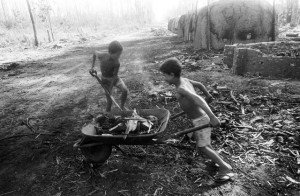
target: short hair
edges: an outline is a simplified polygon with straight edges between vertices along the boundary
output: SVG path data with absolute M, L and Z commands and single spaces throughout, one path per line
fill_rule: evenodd
M 119 43 L 121 42 L 115 41 L 114 41 L 110 43 L 108 47 L 108 48 L 109 53 L 113 53 L 112 54 L 119 52 L 122 52 L 123 50 L 123 48 L 121 44 Z
M 181 72 L 182 68 L 181 64 L 179 60 L 175 58 L 170 58 L 168 59 L 160 66 L 160 70 L 162 73 L 169 74 L 169 76 L 172 72 L 173 73 L 175 77 L 179 77 L 181 76 Z

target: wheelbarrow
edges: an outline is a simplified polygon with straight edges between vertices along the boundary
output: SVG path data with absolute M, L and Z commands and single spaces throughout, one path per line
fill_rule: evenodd
M 118 145 L 147 145 L 164 144 L 168 144 L 167 140 L 161 141 L 158 136 L 165 132 L 170 116 L 170 112 L 165 109 L 141 109 L 136 112 L 141 116 L 148 116 L 152 115 L 158 118 L 159 125 L 155 133 L 149 134 L 128 134 L 125 140 L 123 134 L 117 135 L 96 135 L 96 129 L 82 129 L 83 138 L 78 141 L 74 144 L 74 148 L 80 148 L 82 153 L 88 161 L 95 163 L 102 163 L 106 161 L 111 154 L 113 145 L 118 149 L 119 149 Z M 176 137 L 211 126 L 209 124 L 201 126 L 195 127 L 182 131 L 172 134 L 171 137 Z M 125 117 L 130 117 L 134 111 L 112 111 L 111 114 L 120 116 Z M 179 116 L 184 113 L 180 113 L 180 114 L 170 118 L 172 119 Z

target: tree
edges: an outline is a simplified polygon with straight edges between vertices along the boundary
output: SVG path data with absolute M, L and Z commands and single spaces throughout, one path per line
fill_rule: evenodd
M 291 18 L 291 22 L 290 26 L 293 27 L 297 26 L 298 24 L 298 2 L 300 1 L 296 0 L 293 0 L 292 3 Z
M 210 27 L 210 0 L 207 0 L 207 49 L 210 50 L 211 37 L 209 36 L 211 36 Z
M 53 42 L 54 40 L 55 42 L 54 38 L 52 26 L 50 14 L 50 12 L 52 9 L 48 1 L 49 0 L 40 0 L 38 5 L 39 9 L 38 16 L 42 22 L 46 24 L 47 31 L 49 42 L 51 42 L 51 37 Z
M 1 0 L 1 2 L 3 13 L 5 23 L 7 23 L 7 18 L 5 6 L 4 4 L 4 0 Z
M 32 24 L 34 33 L 34 38 L 35 40 L 34 45 L 37 46 L 38 46 L 38 42 L 36 30 L 34 19 L 32 14 L 31 7 L 29 1 L 30 0 L 26 0 L 27 5 L 28 9 Z

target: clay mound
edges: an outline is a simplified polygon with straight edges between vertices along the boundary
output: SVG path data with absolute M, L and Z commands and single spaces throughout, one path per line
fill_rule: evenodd
M 220 1 L 213 3 L 209 6 L 210 14 L 209 27 L 207 20 L 207 6 L 197 11 L 197 18 L 195 13 L 190 13 L 180 16 L 178 23 L 177 34 L 185 40 L 194 40 L 194 47 L 197 49 L 204 49 L 208 48 L 209 41 L 210 39 L 210 45 L 212 49 L 220 49 L 224 48 L 225 44 L 244 43 L 249 43 L 266 41 L 270 41 L 274 39 L 274 34 L 276 29 L 274 30 L 273 8 L 271 4 L 265 1 L 251 0 L 220 0 Z
M 180 17 L 178 21 L 178 24 L 177 33 L 179 37 L 184 37 L 185 31 L 185 24 L 187 15 L 186 14 L 181 16 Z
M 169 19 L 168 26 L 168 30 L 172 32 L 177 34 L 178 30 L 178 25 L 179 17 L 175 18 L 174 18 L 170 20 Z

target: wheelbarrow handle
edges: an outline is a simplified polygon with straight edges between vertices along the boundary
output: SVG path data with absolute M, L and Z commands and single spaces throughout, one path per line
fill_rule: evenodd
M 170 120 L 172 120 L 176 118 L 185 114 L 185 112 L 183 111 L 181 112 L 176 114 L 170 117 Z
M 98 76 L 97 75 L 97 71 L 93 69 L 88 71 L 90 72 L 89 73 L 94 77 Z
M 195 127 L 181 131 L 178 132 L 173 134 L 174 138 L 175 137 L 181 136 L 188 133 L 194 132 L 198 130 L 210 127 L 212 127 L 211 124 L 206 124 L 204 125 L 203 125 Z

